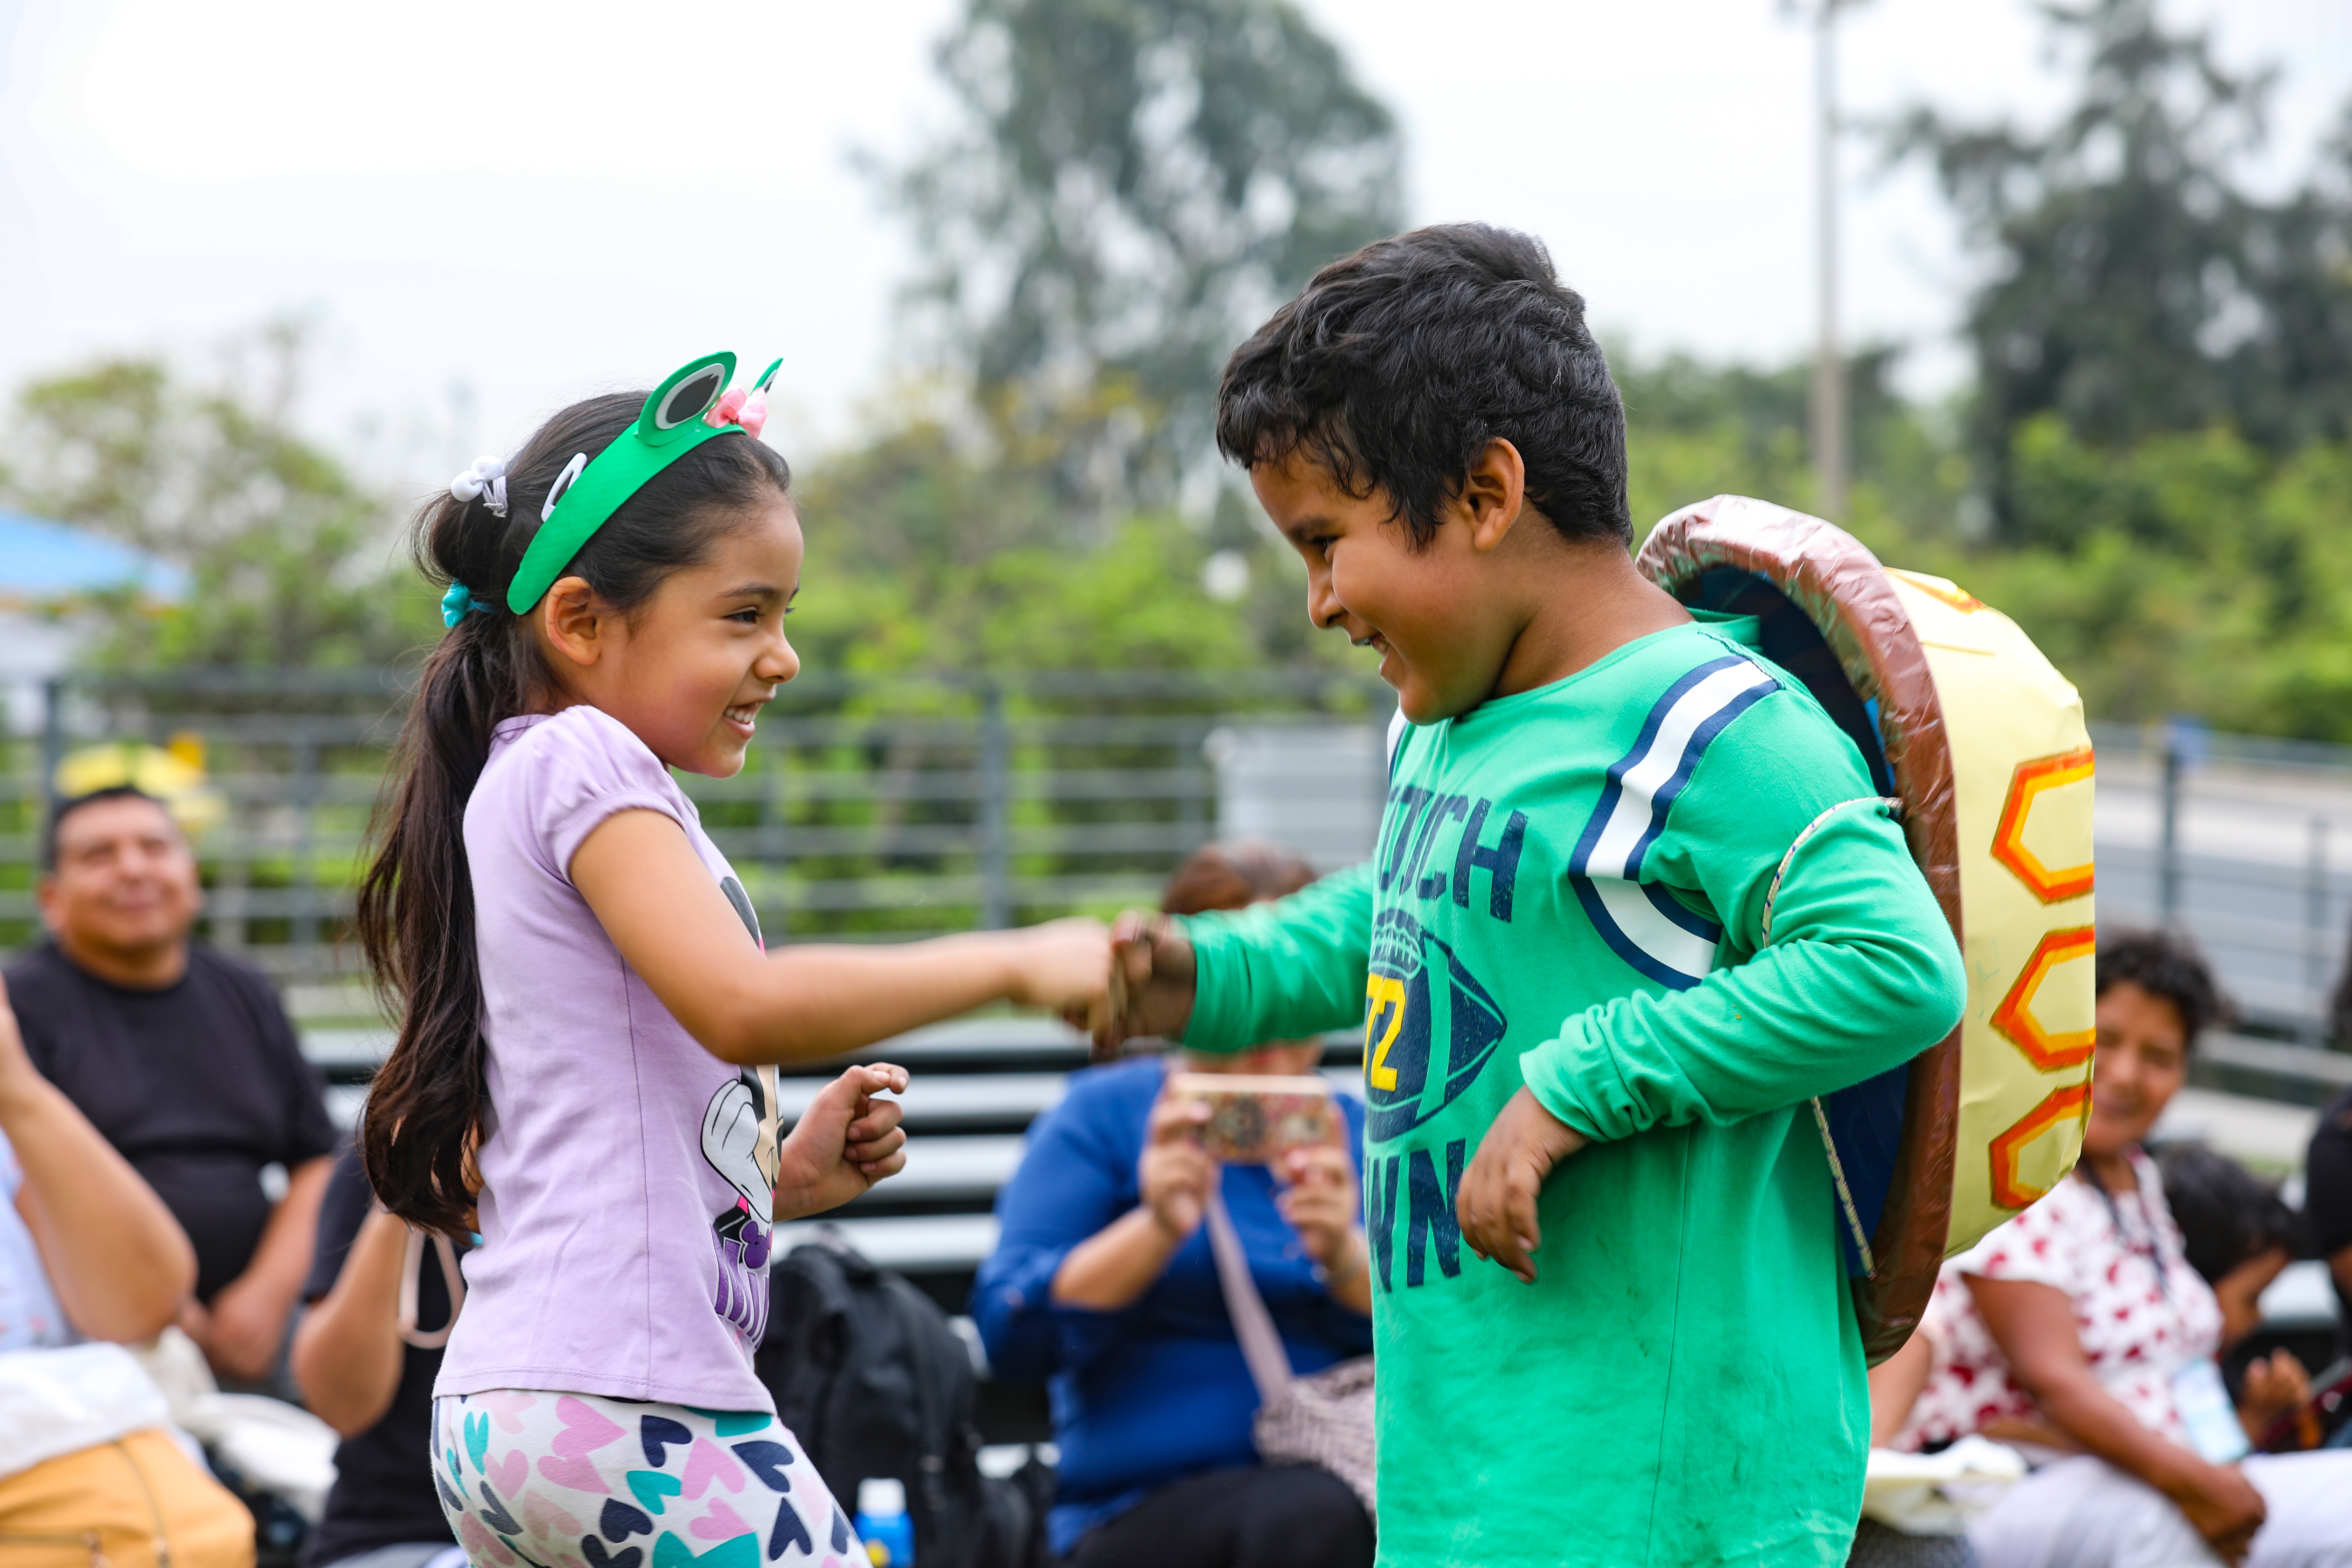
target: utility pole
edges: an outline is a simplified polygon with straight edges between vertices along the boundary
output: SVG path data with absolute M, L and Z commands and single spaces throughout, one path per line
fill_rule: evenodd
M 1835 20 L 1843 0 L 1814 0 L 1816 125 L 1817 337 L 1811 387 L 1811 441 L 1821 515 L 1835 522 L 1845 513 L 1849 459 L 1847 386 L 1839 331 L 1838 285 L 1838 117 L 1835 86 Z

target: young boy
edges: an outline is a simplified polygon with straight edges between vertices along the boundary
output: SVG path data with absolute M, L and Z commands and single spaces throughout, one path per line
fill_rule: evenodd
M 1753 652 L 1754 623 L 1688 612 L 1632 565 L 1621 403 L 1581 307 L 1532 238 L 1466 224 L 1412 232 L 1328 266 L 1233 355 L 1220 394 L 1218 439 L 1308 566 L 1311 618 L 1378 651 L 1404 717 L 1375 860 L 1271 906 L 1180 921 L 1130 913 L 1115 938 L 1128 1012 L 1112 1028 L 1221 1050 L 1367 1021 L 1366 1200 L 1374 1281 L 1382 1564 L 1843 1563 L 1858 1514 L 1870 1415 L 1827 1163 L 1807 1100 L 1897 1066 L 1948 1034 L 1965 1001 L 1959 952 L 1853 746 L 1796 680 Z

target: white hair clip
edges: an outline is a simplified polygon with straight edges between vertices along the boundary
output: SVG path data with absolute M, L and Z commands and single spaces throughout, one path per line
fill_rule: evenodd
M 468 503 L 487 494 L 488 509 L 496 515 L 505 517 L 509 510 L 506 479 L 509 464 L 503 459 L 487 456 L 478 458 L 470 468 L 454 478 L 447 488 L 451 497 Z

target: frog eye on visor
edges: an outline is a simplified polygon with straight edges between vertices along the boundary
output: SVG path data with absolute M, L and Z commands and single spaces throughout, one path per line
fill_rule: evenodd
M 578 480 L 586 468 L 589 459 L 588 453 L 581 452 L 573 455 L 552 484 L 543 503 L 541 517 L 542 523 L 551 518 L 558 503 L 574 482 Z
M 724 390 L 725 376 L 720 367 L 713 365 L 703 368 L 672 388 L 656 411 L 656 424 L 658 428 L 667 429 L 699 416 L 709 409 Z
M 705 356 L 688 364 L 665 380 L 647 401 L 636 425 L 640 437 L 653 446 L 665 446 L 683 433 L 713 406 L 724 392 L 736 368 L 736 356 L 730 353 Z

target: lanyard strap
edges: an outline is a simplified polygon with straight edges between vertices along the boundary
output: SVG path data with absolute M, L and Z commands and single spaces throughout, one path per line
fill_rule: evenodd
M 2086 1163 L 2076 1167 L 2075 1174 L 2092 1185 L 2105 1205 L 2114 1228 L 2126 1250 L 2140 1256 L 2140 1247 L 2123 1221 L 2121 1208 L 2115 1196 Z M 2168 1278 L 2160 1238 L 2152 1222 L 2148 1220 L 2146 1256 L 2155 1271 L 2159 1291 L 2168 1299 Z M 2138 1193 L 2143 1218 L 2147 1219 L 2144 1192 L 2139 1191 L 2135 1171 L 2135 1192 Z

